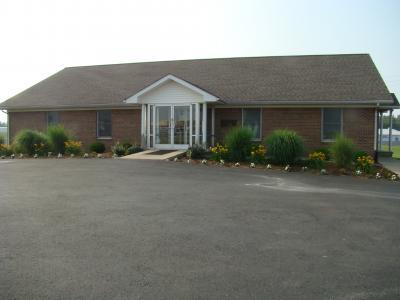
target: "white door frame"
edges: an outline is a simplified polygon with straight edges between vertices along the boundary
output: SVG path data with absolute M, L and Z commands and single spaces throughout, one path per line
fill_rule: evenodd
M 181 103 L 177 104 L 154 104 L 153 107 L 153 147 L 157 149 L 166 150 L 182 150 L 187 149 L 191 146 L 192 142 L 192 105 L 189 103 Z M 175 127 L 174 116 L 174 108 L 177 106 L 185 106 L 189 108 L 189 144 L 174 144 L 174 131 Z M 157 122 L 156 117 L 156 113 L 157 107 L 164 107 L 166 106 L 170 107 L 170 122 L 169 131 L 171 138 L 171 144 L 156 144 L 156 126 Z M 150 135 L 147 136 L 150 138 Z

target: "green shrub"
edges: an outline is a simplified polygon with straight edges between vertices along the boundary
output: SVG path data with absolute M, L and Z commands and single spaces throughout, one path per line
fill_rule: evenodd
M 126 149 L 126 154 L 132 154 L 137 153 L 143 151 L 143 150 L 140 146 L 134 145 Z
M 227 134 L 225 138 L 225 142 L 227 146 L 229 152 L 228 156 L 230 160 L 235 162 L 244 161 L 249 157 L 251 152 L 252 144 L 253 133 L 251 129 L 246 127 L 240 128 L 242 127 L 237 127 L 230 130 Z
M 342 168 L 347 167 L 351 165 L 355 147 L 354 148 L 354 144 L 351 139 L 348 138 L 343 135 L 338 135 L 335 140 L 331 147 L 331 151 L 333 159 L 337 166 Z
M 93 143 L 90 146 L 90 151 L 93 152 L 100 153 L 104 153 L 106 148 L 104 143 L 99 141 L 97 141 Z
M 365 157 L 369 155 L 366 151 L 362 150 L 358 150 L 354 152 L 352 159 L 353 162 L 356 163 L 358 158 L 363 157 Z
M 287 164 L 292 164 L 303 155 L 304 149 L 304 143 L 302 137 L 297 134 L 296 132 L 284 129 L 282 130 L 276 130 L 270 134 L 267 138 L 265 142 L 267 147 L 267 151 L 268 155 L 272 158 L 274 162 L 282 165 Z
M 5 144 L 5 138 L 0 132 L 0 144 Z
M 58 125 L 52 125 L 48 127 L 47 134 L 53 152 L 58 153 L 64 154 L 65 152 L 65 144 L 69 139 L 69 135 L 65 128 L 61 125 L 57 124 Z
M 17 152 L 21 152 L 26 154 L 31 155 L 37 154 L 42 155 L 47 152 L 49 143 L 46 135 L 37 131 L 25 129 L 18 132 L 15 138 L 15 148 Z
M 119 156 L 123 156 L 125 155 L 127 150 L 126 150 L 124 146 L 118 142 L 112 147 L 112 150 L 111 148 L 113 154 L 117 155 L 119 158 Z
M 124 141 L 123 143 L 122 141 L 122 146 L 127 150 L 129 148 L 133 146 L 133 144 L 132 144 L 128 141 Z
M 194 145 L 188 149 L 187 154 L 188 157 L 194 159 L 202 159 L 206 157 L 206 150 L 203 146 L 199 145 Z

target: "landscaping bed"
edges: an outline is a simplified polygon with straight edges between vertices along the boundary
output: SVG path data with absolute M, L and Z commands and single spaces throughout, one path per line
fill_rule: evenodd
M 206 149 L 199 146 L 195 146 L 189 149 L 184 157 L 173 159 L 177 162 L 185 162 L 189 164 L 198 164 L 236 168 L 247 168 L 273 170 L 281 170 L 289 172 L 308 172 L 322 175 L 355 176 L 363 178 L 388 179 L 394 181 L 399 181 L 399 176 L 393 172 L 374 162 L 372 157 L 366 152 L 356 148 L 351 140 L 341 135 L 337 135 L 334 141 L 329 148 L 322 148 L 311 151 L 305 151 L 302 137 L 293 131 L 287 130 L 277 130 L 267 137 L 263 144 L 257 144 L 252 141 L 252 132 L 247 128 L 234 128 L 226 137 L 225 144 L 218 144 L 214 147 Z M 303 156 L 308 152 L 308 157 Z
M 213 160 L 203 159 L 192 159 L 184 155 L 183 157 L 172 159 L 168 159 L 168 161 L 193 165 L 200 165 L 214 167 L 220 167 L 242 169 L 250 169 L 270 171 L 295 172 L 305 172 L 317 175 L 326 176 L 324 175 L 343 176 L 352 176 L 367 179 L 384 179 L 394 181 L 399 181 L 399 177 L 393 172 L 385 168 L 380 164 L 374 164 L 375 173 L 357 173 L 355 169 L 349 169 L 339 168 L 332 162 L 327 162 L 325 171 L 310 168 L 302 164 L 298 164 L 286 166 L 271 164 L 253 164 L 246 162 L 237 163 L 229 162 L 225 162 L 221 163 Z

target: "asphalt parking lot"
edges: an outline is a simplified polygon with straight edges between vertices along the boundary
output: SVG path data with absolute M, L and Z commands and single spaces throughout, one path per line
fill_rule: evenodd
M 0 161 L 0 299 L 249 299 L 400 299 L 400 184 L 386 181 L 274 171 L 250 170 L 188 165 L 183 163 L 102 159 L 29 160 Z

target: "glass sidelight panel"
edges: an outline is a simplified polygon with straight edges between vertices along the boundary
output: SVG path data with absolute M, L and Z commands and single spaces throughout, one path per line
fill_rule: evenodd
M 155 126 L 156 132 L 156 144 L 171 144 L 171 107 L 169 106 L 156 106 L 155 111 L 156 116 L 155 118 L 156 122 Z
M 189 144 L 190 138 L 190 107 L 188 106 L 174 106 L 174 144 Z

